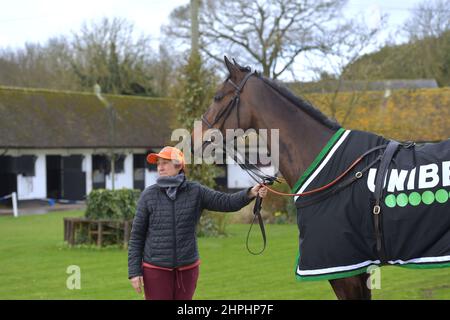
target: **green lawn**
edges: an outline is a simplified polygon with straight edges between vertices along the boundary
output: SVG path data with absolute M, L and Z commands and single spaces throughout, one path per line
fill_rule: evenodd
M 66 212 L 20 217 L 0 217 L 0 299 L 143 299 L 132 290 L 127 277 L 127 252 L 121 249 L 69 248 L 63 243 L 63 217 L 80 216 L 82 212 Z M 224 238 L 200 238 L 199 245 L 202 263 L 200 269 L 200 278 L 194 299 L 336 299 L 328 282 L 297 282 L 294 277 L 294 266 L 297 249 L 297 227 L 292 225 L 267 225 L 268 245 L 265 252 L 259 256 L 254 256 L 248 253 L 245 247 L 245 239 L 249 225 L 228 225 L 229 236 Z M 398 267 L 382 267 L 381 272 L 381 289 L 372 291 L 375 299 L 450 299 L 450 268 L 422 271 L 405 269 Z M 67 268 L 70 264 L 81 267 L 81 290 L 70 290 L 66 288 Z M 250 243 L 255 251 L 262 243 L 260 236 L 258 226 L 254 226 Z

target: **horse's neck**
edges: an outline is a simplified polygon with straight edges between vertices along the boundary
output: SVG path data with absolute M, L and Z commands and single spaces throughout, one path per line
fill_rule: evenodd
M 292 188 L 298 179 L 314 160 L 335 132 L 335 130 L 331 129 L 314 119 L 305 112 L 294 105 L 286 106 L 279 104 L 277 108 L 265 108 L 270 112 L 265 112 L 264 116 L 259 118 L 256 125 L 257 129 L 279 129 L 279 169 L 291 188 Z M 269 149 L 273 158 L 271 142 L 271 139 L 268 139 Z

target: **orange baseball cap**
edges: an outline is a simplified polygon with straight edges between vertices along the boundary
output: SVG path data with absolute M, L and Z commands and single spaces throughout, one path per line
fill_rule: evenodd
M 159 153 L 150 153 L 147 157 L 147 162 L 151 164 L 153 164 L 157 163 L 157 159 L 160 158 L 171 160 L 175 160 L 179 162 L 182 166 L 184 169 L 185 165 L 185 161 L 184 154 L 178 149 L 174 147 L 169 146 L 165 146 Z

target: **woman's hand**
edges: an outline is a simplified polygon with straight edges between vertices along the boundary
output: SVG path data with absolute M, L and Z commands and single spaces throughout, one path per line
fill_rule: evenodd
M 250 195 L 251 197 L 255 197 L 259 194 L 260 197 L 263 198 L 267 195 L 267 189 L 264 185 L 258 184 L 257 183 L 250 191 Z
M 142 276 L 138 276 L 130 279 L 131 284 L 137 293 L 142 293 L 142 289 L 140 288 L 144 287 L 144 283 L 143 278 Z

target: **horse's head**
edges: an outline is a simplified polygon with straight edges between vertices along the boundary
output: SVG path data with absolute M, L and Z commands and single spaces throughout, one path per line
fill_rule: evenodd
M 229 76 L 226 79 L 219 87 L 215 93 L 213 101 L 202 116 L 202 121 L 201 132 L 193 132 L 192 137 L 194 138 L 200 136 L 202 137 L 206 130 L 211 129 L 219 129 L 225 138 L 227 129 L 243 129 L 244 131 L 252 127 L 253 113 L 249 103 L 250 93 L 246 89 L 253 73 L 250 68 L 241 66 L 234 61 L 234 63 L 231 62 L 224 56 L 225 64 L 229 72 Z

